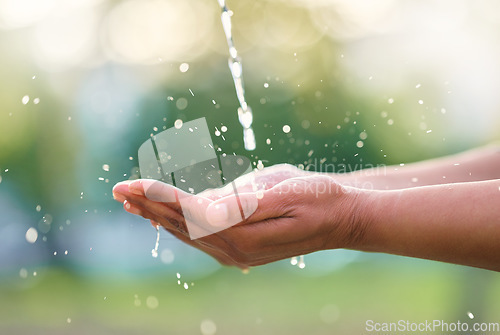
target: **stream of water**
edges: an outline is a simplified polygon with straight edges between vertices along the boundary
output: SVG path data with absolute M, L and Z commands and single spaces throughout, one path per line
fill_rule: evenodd
M 226 5 L 225 0 L 217 0 L 222 10 L 221 16 L 221 20 L 224 32 L 226 37 L 229 50 L 229 54 L 228 65 L 232 75 L 237 97 L 240 105 L 238 109 L 238 115 L 239 121 L 243 128 L 243 136 L 245 149 L 250 151 L 256 149 L 256 142 L 254 132 L 252 128 L 253 116 L 252 110 L 246 101 L 242 75 L 242 62 L 234 45 L 232 34 L 232 24 L 231 17 L 232 13 Z

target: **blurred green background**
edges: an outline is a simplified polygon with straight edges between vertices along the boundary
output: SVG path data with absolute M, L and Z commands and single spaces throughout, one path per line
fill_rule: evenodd
M 290 0 L 227 1 L 233 12 L 234 40 L 242 58 L 247 98 L 253 109 L 257 151 L 245 152 L 237 116 L 237 101 L 227 63 L 228 54 L 216 0 L 0 0 L 0 305 L 0 334 L 363 334 L 366 320 L 382 322 L 438 320 L 472 322 L 467 312 L 473 312 L 475 321 L 500 322 L 500 283 L 498 275 L 488 271 L 400 257 L 339 250 L 306 255 L 306 269 L 291 266 L 288 260 L 253 269 L 246 276 L 236 269 L 222 268 L 214 261 L 162 232 L 159 259 L 150 257 L 156 233 L 147 221 L 126 214 L 112 198 L 111 187 L 118 181 L 138 177 L 137 148 L 151 135 L 173 126 L 176 119 L 187 121 L 205 116 L 220 151 L 244 155 L 267 166 L 280 163 L 328 166 L 329 170 L 355 169 L 380 164 L 401 164 L 458 152 L 500 139 L 500 94 L 500 3 L 496 1 Z M 290 125 L 291 132 L 283 133 L 283 125 Z M 214 136 L 225 125 L 228 131 Z

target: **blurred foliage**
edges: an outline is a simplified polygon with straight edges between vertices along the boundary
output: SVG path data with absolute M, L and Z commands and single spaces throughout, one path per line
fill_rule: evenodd
M 298 269 L 277 274 L 267 266 L 252 270 L 247 276 L 234 269 L 225 269 L 212 276 L 196 282 L 186 290 L 176 283 L 175 275 L 165 278 L 145 278 L 140 281 L 92 280 L 84 281 L 61 270 L 49 270 L 42 279 L 32 278 L 15 289 L 0 287 L 0 293 L 10 304 L 0 304 L 0 332 L 12 334 L 34 332 L 38 334 L 86 334 L 90 332 L 100 334 L 210 334 L 203 324 L 215 325 L 217 334 L 320 334 L 359 334 L 364 332 L 367 319 L 377 322 L 397 322 L 401 320 L 418 323 L 435 320 L 451 323 L 459 320 L 472 326 L 472 322 L 496 322 L 499 309 L 496 302 L 500 296 L 498 281 L 492 284 L 494 273 L 482 271 L 467 279 L 468 284 L 489 284 L 487 296 L 481 310 L 476 307 L 475 317 L 472 321 L 460 307 L 469 297 L 458 278 L 468 274 L 468 269 L 452 266 L 425 266 L 419 261 L 410 266 L 400 261 L 396 270 L 393 265 L 355 264 L 333 274 L 315 278 L 301 276 Z M 478 274 L 482 276 L 482 280 L 477 280 Z

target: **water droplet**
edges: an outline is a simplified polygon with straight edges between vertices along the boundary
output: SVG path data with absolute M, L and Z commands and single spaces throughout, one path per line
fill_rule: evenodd
M 222 126 L 221 129 L 222 132 L 227 132 L 227 127 L 226 126 Z
M 176 276 L 179 280 L 181 277 L 180 273 L 176 273 Z
M 179 68 L 180 72 L 184 73 L 188 71 L 189 69 L 189 64 L 187 63 L 183 63 L 181 64 L 180 64 Z
M 37 212 L 40 212 L 42 208 L 41 205 L 37 205 L 35 209 L 36 209 Z
M 264 165 L 262 161 L 260 160 L 258 160 L 257 167 L 258 170 L 262 170 L 264 167 Z
M 109 171 L 110 167 L 108 164 L 104 164 L 102 167 L 103 170 L 107 172 Z
M 419 179 L 417 177 L 413 177 L 411 180 L 412 183 L 417 183 Z
M 179 98 L 176 102 L 176 106 L 179 110 L 183 110 L 188 107 L 188 103 L 187 99 L 183 98 Z
M 213 321 L 209 319 L 206 319 L 202 321 L 200 325 L 200 328 L 202 335 L 212 335 L 216 334 L 217 329 L 216 325 Z
M 363 140 L 367 139 L 367 133 L 363 131 L 363 132 L 360 133 L 359 136 L 361 140 Z
M 445 108 L 441 108 L 441 113 L 444 114 L 446 113 L 446 109 Z
M 271 144 L 271 140 L 269 139 L 270 138 L 266 139 L 266 144 L 270 145 Z
M 28 274 L 28 272 L 25 268 L 21 268 L 19 272 L 19 276 L 24 279 L 27 278 Z
M 154 249 L 152 249 L 151 254 L 152 252 L 152 257 L 157 258 L 158 256 L 159 241 L 160 237 L 160 232 L 159 225 L 157 225 L 156 228 L 157 233 L 155 245 Z
M 238 108 L 238 117 L 241 125 L 245 128 L 250 128 L 252 124 L 253 120 L 253 115 L 251 110 L 248 106 L 246 110 L 245 111 L 242 107 Z
M 183 286 L 185 290 L 186 288 L 186 291 L 189 287 L 189 285 L 185 282 Z
M 387 122 L 388 125 L 393 125 L 394 124 L 394 120 L 393 119 L 389 119 Z
M 174 124 L 174 126 L 176 129 L 180 129 L 182 127 L 183 123 L 183 121 L 179 119 L 177 119 Z
M 473 313 L 469 311 L 468 313 L 467 311 L 467 314 L 470 319 L 474 319 L 474 314 Z
M 264 83 L 264 88 L 268 88 L 269 87 L 269 83 L 265 82 L 267 83 Z
M 26 105 L 29 101 L 30 99 L 31 98 L 27 95 L 26 95 L 22 97 L 22 104 Z
M 175 99 L 171 96 L 168 96 L 167 99 L 168 101 L 172 101 Z
M 300 269 L 304 269 L 305 268 L 304 255 L 301 255 L 299 258 L 298 264 L 297 265 Z
M 151 309 L 155 309 L 159 306 L 159 302 L 157 298 L 154 296 L 148 296 L 146 299 L 146 303 L 147 307 Z
M 422 105 L 424 103 L 423 100 L 418 100 L 418 103 Z
M 30 243 L 35 243 L 38 237 L 38 232 L 35 228 L 31 227 L 27 230 L 27 231 L 25 235 L 26 240 Z
M 393 98 L 389 98 L 388 101 L 389 104 L 393 104 L 394 103 L 394 99 Z
M 364 142 L 360 140 L 361 141 L 357 141 L 356 145 L 358 148 L 362 148 L 364 146 Z
M 141 305 L 141 301 L 138 296 L 137 294 L 135 295 L 134 296 L 134 304 L 136 307 L 140 307 Z
M 419 84 L 416 85 L 415 88 L 420 88 L 421 86 L 420 82 Z
M 290 261 L 291 265 L 295 265 L 293 266 L 297 265 L 298 261 L 298 258 L 296 257 L 292 257 Z
M 289 133 L 291 130 L 290 126 L 288 125 L 284 125 L 282 129 L 284 133 Z
M 170 264 L 174 261 L 175 257 L 173 252 L 169 249 L 163 249 L 160 256 L 162 263 L 166 264 Z
M 244 128 L 243 132 L 244 146 L 246 150 L 250 151 L 255 150 L 256 146 L 255 134 L 254 133 L 252 128 Z
M 40 98 L 34 98 L 33 103 L 35 104 L 39 104 L 40 102 Z

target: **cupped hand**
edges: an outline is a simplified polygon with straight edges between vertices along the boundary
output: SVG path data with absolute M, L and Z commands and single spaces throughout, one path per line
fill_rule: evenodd
M 340 186 L 333 178 L 326 175 L 312 174 L 290 168 L 285 170 L 282 166 L 263 169 L 251 177 L 243 176 L 253 181 L 239 183 L 236 194 L 232 192 L 203 192 L 198 195 L 190 195 L 172 186 L 156 181 L 141 180 L 120 183 L 116 185 L 113 191 L 115 198 L 124 204 L 125 209 L 129 212 L 151 220 L 154 225 L 159 224 L 182 241 L 209 254 L 225 265 L 233 265 L 242 268 L 264 264 L 286 258 L 325 249 L 352 247 L 362 236 L 362 230 L 358 222 L 359 214 L 358 198 L 361 190 Z M 186 223 L 193 218 L 211 227 L 229 227 L 196 239 L 190 239 L 192 226 Z M 186 211 L 190 213 L 186 219 Z

